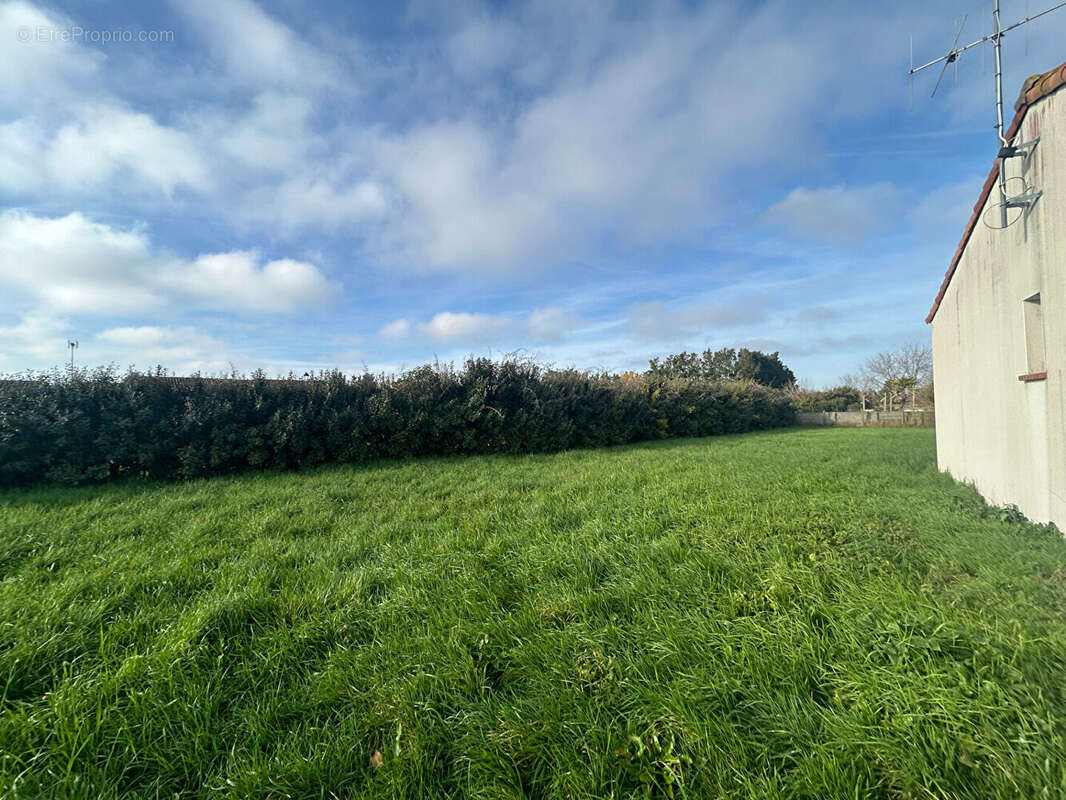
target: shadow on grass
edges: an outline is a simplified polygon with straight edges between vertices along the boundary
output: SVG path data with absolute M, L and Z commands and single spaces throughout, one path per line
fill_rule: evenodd
M 711 436 L 662 439 L 595 447 L 579 447 L 567 450 L 514 454 L 503 453 L 431 455 L 384 458 L 359 462 L 334 462 L 290 469 L 248 469 L 189 479 L 158 479 L 136 476 L 125 477 L 104 483 L 81 485 L 40 484 L 24 487 L 0 487 L 0 502 L 15 507 L 38 504 L 63 507 L 81 504 L 89 500 L 121 500 L 156 493 L 165 493 L 178 486 L 182 489 L 220 491 L 227 488 L 244 485 L 249 481 L 273 481 L 295 475 L 312 478 L 344 472 L 358 474 L 370 472 L 402 471 L 414 466 L 447 469 L 458 462 L 499 463 L 511 464 L 524 460 L 532 464 L 563 456 L 597 457 L 602 454 L 623 455 L 634 451 L 647 450 L 655 451 L 684 449 L 696 442 L 732 442 L 759 437 L 818 435 L 830 429 L 817 430 L 809 427 L 792 427 Z M 872 430 L 855 428 L 848 431 Z

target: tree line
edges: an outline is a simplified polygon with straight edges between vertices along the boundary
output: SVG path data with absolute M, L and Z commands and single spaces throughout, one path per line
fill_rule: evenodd
M 768 354 L 758 350 L 723 348 L 713 351 L 709 349 L 699 353 L 683 352 L 662 358 L 654 358 L 650 360 L 647 374 L 654 379 L 679 379 L 701 381 L 746 381 L 781 389 L 795 385 L 795 375 L 781 360 L 778 352 Z
M 792 389 L 793 399 L 799 411 L 847 411 L 867 409 L 895 410 L 903 408 L 933 408 L 932 353 L 928 345 L 913 343 L 904 345 L 894 350 L 879 353 L 865 360 L 856 373 L 842 378 L 840 385 L 820 391 Z

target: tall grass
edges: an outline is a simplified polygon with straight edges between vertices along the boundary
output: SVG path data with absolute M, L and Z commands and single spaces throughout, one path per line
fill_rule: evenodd
M 296 474 L 259 473 L 183 483 L 127 483 L 93 488 L 0 491 L 0 796 L 17 798 L 260 798 L 401 797 L 1058 798 L 1066 794 L 1066 542 L 1052 529 L 1011 522 L 986 508 L 974 492 L 935 472 L 931 431 L 830 429 L 784 431 L 545 455 L 448 458 L 328 467 Z

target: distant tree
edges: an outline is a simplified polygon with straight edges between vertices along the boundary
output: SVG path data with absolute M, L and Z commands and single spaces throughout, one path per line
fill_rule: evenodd
M 930 408 L 935 407 L 934 384 L 930 381 L 920 388 L 917 394 L 918 403 L 921 407 Z
M 856 385 L 888 407 L 904 406 L 908 401 L 915 403 L 919 394 L 928 395 L 926 388 L 932 384 L 932 354 L 929 346 L 913 342 L 892 351 L 882 352 L 868 358 L 861 367 Z
M 887 399 L 889 406 L 893 408 L 897 406 L 902 407 L 907 404 L 908 397 L 914 400 L 918 386 L 917 382 L 914 378 L 907 376 L 897 378 L 888 380 L 884 383 L 883 391 Z
M 782 388 L 795 383 L 795 375 L 780 359 L 778 351 L 770 354 L 756 350 L 723 348 L 716 351 L 706 350 L 701 353 L 690 353 L 686 351 L 661 358 L 650 359 L 648 373 L 652 378 L 712 381 L 726 380 L 749 381 L 775 388 Z
M 648 376 L 658 379 L 710 380 L 721 380 L 730 377 L 728 368 L 724 368 L 718 355 L 728 353 L 732 355 L 727 361 L 730 368 L 736 354 L 731 350 L 723 350 L 716 353 L 707 350 L 702 353 L 690 353 L 686 351 L 661 358 L 654 358 L 649 361 Z
M 867 359 L 862 368 L 861 373 L 872 378 L 883 386 L 884 382 L 909 379 L 916 385 L 924 385 L 932 379 L 932 353 L 928 345 L 914 343 L 905 345 L 896 350 L 879 353 Z
M 710 379 L 705 358 L 706 354 L 691 353 L 684 351 L 677 354 L 667 356 L 660 359 L 655 357 L 649 361 L 648 374 L 654 378 L 663 379 L 680 379 L 693 380 Z
M 713 380 L 737 380 L 736 367 L 738 356 L 735 350 L 731 348 L 722 348 L 716 351 L 704 350 L 703 357 L 706 368 L 707 378 Z
M 903 375 L 912 378 L 919 386 L 931 383 L 933 376 L 933 359 L 931 347 L 926 344 L 913 343 L 904 346 L 897 351 L 897 364 Z
M 770 354 L 741 348 L 737 356 L 734 371 L 737 380 L 750 380 L 759 384 L 776 388 L 781 388 L 795 383 L 795 375 L 787 366 L 782 363 L 777 352 Z

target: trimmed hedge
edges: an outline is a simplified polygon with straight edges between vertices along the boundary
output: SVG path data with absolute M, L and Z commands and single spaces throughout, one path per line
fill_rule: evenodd
M 305 467 L 318 464 L 434 454 L 544 452 L 583 447 L 606 446 L 659 438 L 735 433 L 794 424 L 794 408 L 783 392 L 749 383 L 710 383 L 544 369 L 526 361 L 469 359 L 461 369 L 429 364 L 394 378 L 367 374 L 350 378 L 336 371 L 302 379 L 268 380 L 260 373 L 248 378 L 181 378 L 133 372 L 120 376 L 112 369 L 45 373 L 0 381 L 0 484 L 21 485 L 38 482 L 89 483 L 129 475 L 163 478 L 187 478 L 252 469 Z

